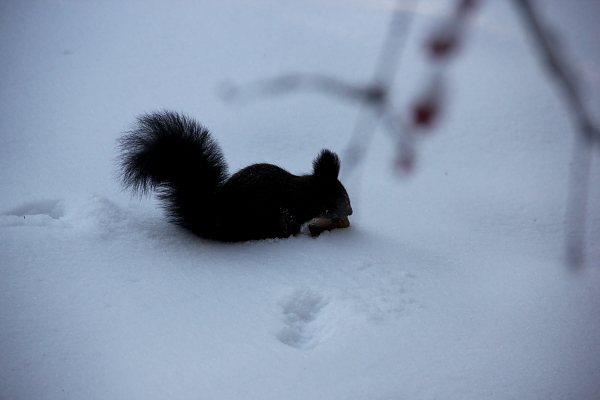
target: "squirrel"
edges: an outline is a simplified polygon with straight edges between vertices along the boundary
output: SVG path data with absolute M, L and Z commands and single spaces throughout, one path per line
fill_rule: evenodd
M 303 224 L 314 218 L 326 218 L 334 222 L 343 221 L 338 227 L 345 227 L 349 225 L 347 217 L 353 213 L 347 191 L 338 179 L 341 159 L 333 152 L 324 148 L 314 160 L 312 174 L 296 176 L 275 165 L 264 163 L 250 165 L 229 176 L 226 162 L 221 149 L 207 128 L 188 116 L 170 111 L 160 111 L 139 116 L 133 128 L 118 139 L 119 154 L 118 159 L 123 187 L 145 196 L 154 190 L 169 221 L 185 228 L 201 237 L 218 241 L 233 242 L 272 238 L 285 238 L 299 233 Z

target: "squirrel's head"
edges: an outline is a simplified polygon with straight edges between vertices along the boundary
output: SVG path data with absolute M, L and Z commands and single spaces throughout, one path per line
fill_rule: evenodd
M 340 160 L 337 154 L 324 148 L 313 162 L 313 169 L 312 180 L 314 184 L 313 189 L 317 207 L 318 217 L 325 217 L 335 219 L 345 217 L 352 214 L 352 209 L 349 197 L 343 185 L 338 179 L 340 168 Z

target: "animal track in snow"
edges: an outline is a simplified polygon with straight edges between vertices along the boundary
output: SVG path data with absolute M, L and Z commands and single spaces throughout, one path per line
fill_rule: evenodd
M 312 349 L 324 339 L 323 332 L 324 325 L 318 321 L 322 310 L 329 303 L 322 296 L 309 290 L 298 290 L 283 303 L 283 311 L 285 327 L 276 335 L 277 339 L 281 342 L 292 347 L 303 349 Z
M 380 324 L 403 316 L 422 306 L 412 295 L 410 290 L 415 283 L 415 275 L 398 269 L 392 264 L 366 260 L 348 268 L 329 272 L 326 285 L 314 282 L 318 290 L 305 289 L 297 290 L 281 302 L 284 327 L 275 335 L 279 341 L 289 346 L 303 350 L 311 349 L 335 336 L 350 334 L 354 331 L 354 327 L 372 324 Z

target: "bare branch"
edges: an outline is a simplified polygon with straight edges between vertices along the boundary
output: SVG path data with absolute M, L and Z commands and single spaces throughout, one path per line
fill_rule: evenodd
M 547 27 L 543 25 L 530 0 L 514 0 L 520 11 L 525 21 L 525 25 L 536 44 L 540 53 L 545 66 L 555 79 L 563 92 L 566 101 L 574 117 L 580 133 L 585 140 L 600 142 L 600 131 L 597 126 L 593 123 L 592 119 L 583 103 L 579 88 L 574 75 L 567 60 L 559 47 L 559 44 L 554 34 Z
M 372 105 L 382 103 L 385 99 L 386 91 L 380 87 L 374 85 L 366 86 L 353 85 L 342 81 L 334 77 L 321 74 L 307 74 L 295 73 L 278 77 L 256 81 L 255 83 L 244 86 L 239 86 L 229 83 L 223 83 L 219 89 L 220 97 L 227 101 L 234 101 L 243 102 L 255 99 L 282 95 L 303 90 L 327 94 L 344 99 Z
M 569 186 L 565 224 L 566 235 L 565 240 L 565 253 L 567 266 L 573 270 L 581 269 L 585 265 L 586 251 L 586 242 L 585 238 L 590 176 L 592 161 L 592 147 L 588 145 L 586 141 L 578 139 L 574 146 L 572 159 L 570 167 Z
M 403 12 L 398 6 L 393 13 L 379 56 L 370 87 L 381 88 L 383 101 L 374 105 L 374 110 L 361 110 L 355 125 L 352 135 L 344 152 L 345 167 L 343 171 L 344 177 L 350 174 L 361 162 L 379 123 L 384 118 L 386 128 L 394 135 L 404 136 L 405 132 L 401 117 L 392 111 L 388 93 L 393 84 L 398 65 L 414 16 Z
M 571 69 L 567 59 L 560 48 L 557 38 L 549 28 L 542 23 L 530 0 L 515 0 L 527 27 L 536 44 L 544 65 L 561 89 L 567 105 L 570 110 L 579 133 L 574 145 L 569 182 L 569 192 L 567 201 L 565 243 L 566 260 L 569 267 L 574 270 L 579 269 L 585 265 L 585 236 L 592 156 L 592 146 L 600 142 L 600 130 L 594 123 L 584 104 L 576 78 Z

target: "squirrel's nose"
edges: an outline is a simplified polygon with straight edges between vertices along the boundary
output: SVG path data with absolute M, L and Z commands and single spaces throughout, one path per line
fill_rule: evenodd
M 347 215 L 345 216 L 352 215 L 353 211 L 353 210 L 349 201 L 350 200 L 346 201 L 341 205 L 340 209 L 344 211 L 343 214 Z

